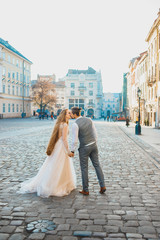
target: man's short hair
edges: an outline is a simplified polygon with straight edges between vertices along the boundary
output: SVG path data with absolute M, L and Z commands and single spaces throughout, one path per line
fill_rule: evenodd
M 77 116 L 81 116 L 80 115 L 82 108 L 76 107 L 72 107 L 71 109 L 73 114 L 76 114 Z

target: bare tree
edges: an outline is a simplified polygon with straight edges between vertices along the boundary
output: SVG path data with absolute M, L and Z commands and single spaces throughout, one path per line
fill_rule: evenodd
M 54 84 L 49 81 L 45 81 L 39 80 L 37 83 L 32 86 L 32 97 L 34 104 L 39 106 L 40 110 L 41 113 L 45 111 L 46 107 L 50 107 L 52 105 L 56 103 L 55 86 Z

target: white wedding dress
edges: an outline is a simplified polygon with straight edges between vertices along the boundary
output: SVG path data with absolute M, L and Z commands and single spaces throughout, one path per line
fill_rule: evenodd
M 37 192 L 37 195 L 42 197 L 57 196 L 59 197 L 64 196 L 70 194 L 71 191 L 76 188 L 76 176 L 72 160 L 68 155 L 69 151 L 67 136 L 68 136 L 68 125 L 67 123 L 63 123 L 60 125 L 59 138 L 57 142 L 51 155 L 47 157 L 37 174 L 36 176 L 26 181 L 21 184 L 21 187 L 18 193 L 30 193 Z

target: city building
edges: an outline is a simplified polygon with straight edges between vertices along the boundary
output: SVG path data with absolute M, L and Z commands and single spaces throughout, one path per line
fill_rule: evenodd
M 122 110 L 124 114 L 125 117 L 129 116 L 128 100 L 127 91 L 127 74 L 129 73 L 124 73 L 123 76 L 123 82 L 122 97 Z
M 148 58 L 148 54 L 146 50 L 145 52 L 141 54 L 141 57 L 138 63 L 137 68 L 137 77 L 138 87 L 141 91 L 140 106 L 140 121 L 142 125 L 147 124 L 149 117 L 147 113 L 148 99 L 148 94 L 147 77 L 147 70 Z M 138 112 L 138 105 L 137 107 L 137 114 Z M 138 103 L 138 99 L 137 97 L 137 101 Z
M 149 122 L 149 124 L 156 127 L 160 127 L 160 10 L 159 8 L 158 16 L 156 20 L 154 22 L 146 38 L 146 42 L 148 43 L 148 77 L 147 81 L 148 87 L 148 97 L 147 110 Z
M 56 115 L 60 115 L 59 114 L 65 107 L 65 82 L 60 80 L 59 78 L 59 81 L 58 81 L 54 83 L 55 85 L 56 98 L 56 102 L 54 111 Z
M 103 110 L 103 91 L 101 74 L 100 70 L 99 73 L 92 68 L 90 67 L 89 66 L 87 70 L 83 70 L 69 69 L 68 72 L 65 77 L 61 79 L 65 82 L 65 107 L 70 109 L 74 106 L 77 106 L 82 108 L 82 115 L 85 115 L 94 118 L 101 118 Z
M 107 92 L 109 93 L 104 93 L 103 102 L 103 117 L 108 118 L 106 117 L 110 118 L 114 118 L 122 115 L 122 93 L 113 93 Z
M 4 118 L 27 117 L 31 117 L 31 105 L 30 92 L 31 72 L 31 66 L 32 62 L 25 57 L 13 47 L 6 41 L 0 38 L 0 118 Z
M 56 78 L 55 74 L 49 75 L 39 75 L 38 73 L 37 77 L 37 81 L 49 81 L 53 83 L 56 81 Z

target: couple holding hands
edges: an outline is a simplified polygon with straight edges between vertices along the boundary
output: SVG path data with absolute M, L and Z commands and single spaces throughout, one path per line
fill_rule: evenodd
M 22 183 L 20 188 L 19 193 L 30 193 L 37 192 L 37 195 L 43 197 L 56 196 L 61 197 L 70 194 L 70 192 L 76 188 L 76 176 L 71 156 L 74 157 L 74 154 L 78 140 L 79 138 L 79 156 L 81 171 L 82 179 L 82 183 L 83 189 L 78 192 L 84 195 L 89 195 L 88 182 L 88 158 L 90 158 L 95 169 L 97 177 L 99 182 L 100 188 L 100 193 L 103 194 L 106 190 L 103 173 L 99 161 L 98 156 L 97 139 L 95 126 L 90 118 L 84 117 L 81 116 L 81 108 L 73 107 L 71 111 L 67 109 L 63 110 L 58 117 L 51 136 L 46 152 L 48 156 L 41 167 L 36 176 Z M 68 125 L 71 118 L 76 119 L 72 126 L 72 146 L 70 151 L 68 143 Z

